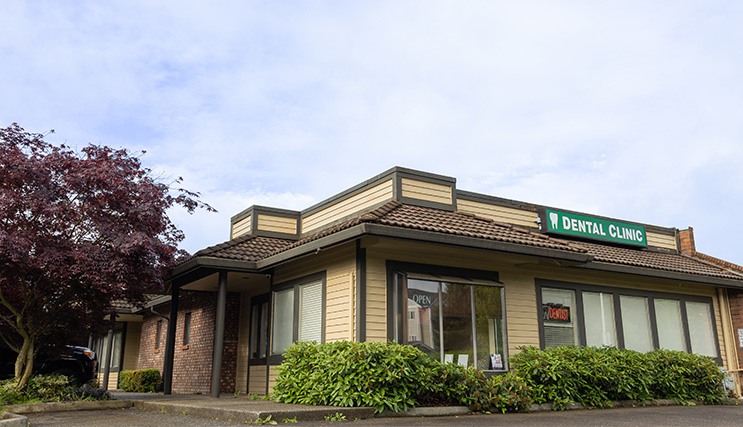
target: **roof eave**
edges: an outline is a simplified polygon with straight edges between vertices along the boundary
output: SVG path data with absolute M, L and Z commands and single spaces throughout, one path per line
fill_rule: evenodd
M 577 267 L 586 269 L 635 275 L 657 278 L 669 279 L 708 285 L 716 285 L 724 287 L 737 288 L 743 288 L 743 280 L 736 280 L 704 275 L 699 275 L 680 272 L 625 265 L 600 262 L 590 262 L 582 265 L 577 265 Z
M 192 272 L 199 269 L 227 270 L 241 272 L 257 272 L 256 263 L 254 262 L 229 259 L 206 256 L 196 256 L 176 266 L 171 270 L 166 278 L 166 281 L 172 281 Z

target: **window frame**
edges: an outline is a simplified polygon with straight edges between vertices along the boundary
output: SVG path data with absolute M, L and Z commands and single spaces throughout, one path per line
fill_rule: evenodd
M 387 281 L 387 340 L 407 345 L 408 329 L 407 331 L 408 319 L 403 289 L 407 286 L 407 279 L 429 280 L 433 282 L 446 283 L 475 286 L 488 286 L 500 289 L 502 319 L 503 357 L 503 369 L 493 370 L 481 370 L 487 374 L 492 374 L 505 372 L 509 371 L 509 359 L 506 293 L 504 284 L 500 281 L 498 272 L 491 271 L 470 269 L 388 260 L 386 263 Z M 472 305 L 473 353 L 476 352 L 477 344 L 475 337 L 475 324 L 474 319 L 476 314 Z M 399 281 L 401 276 L 405 277 L 404 284 Z M 475 288 L 471 288 L 472 298 Z M 473 359 L 473 364 L 478 363 Z M 474 304 L 473 298 L 470 304 Z
M 182 347 L 189 347 L 190 345 L 191 329 L 192 313 L 193 312 L 189 311 L 184 314 L 183 338 L 182 343 Z
M 300 301 L 299 293 L 301 286 L 321 282 L 322 301 L 321 314 L 321 343 L 325 343 L 326 325 L 327 290 L 326 275 L 326 271 L 305 276 L 279 284 L 273 286 L 270 293 L 269 316 L 269 340 L 267 350 L 267 363 L 270 365 L 280 364 L 283 360 L 283 352 L 280 354 L 273 353 L 273 346 L 275 326 L 274 317 L 276 313 L 275 306 L 275 293 L 290 289 L 293 289 L 294 300 L 293 301 L 293 307 L 292 344 L 298 340 L 299 329 Z
M 679 301 L 683 331 L 687 353 L 692 353 L 691 342 L 686 306 L 687 302 L 707 303 L 710 308 L 710 319 L 717 356 L 712 358 L 722 365 L 722 359 L 715 316 L 713 298 L 703 296 L 671 293 L 659 291 L 653 291 L 568 282 L 545 279 L 535 279 L 537 303 L 537 313 L 540 348 L 545 348 L 545 338 L 544 323 L 541 315 L 542 305 L 542 288 L 567 289 L 575 292 L 576 308 L 575 306 L 576 326 L 579 332 L 577 345 L 586 346 L 585 320 L 583 306 L 583 292 L 599 292 L 613 294 L 614 313 L 617 338 L 617 348 L 625 349 L 624 330 L 620 300 L 620 296 L 643 297 L 647 299 L 650 323 L 653 350 L 660 349 L 657 321 L 655 307 L 655 299 L 665 299 Z

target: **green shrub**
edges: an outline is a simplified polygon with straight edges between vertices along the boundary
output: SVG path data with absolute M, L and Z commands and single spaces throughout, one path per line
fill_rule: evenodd
M 535 403 L 552 403 L 555 410 L 563 409 L 576 402 L 591 407 L 608 407 L 613 400 L 630 400 L 645 401 L 653 399 L 673 399 L 679 401 L 696 400 L 711 403 L 719 402 L 724 396 L 721 371 L 713 360 L 707 357 L 680 352 L 661 350 L 645 353 L 608 347 L 601 348 L 565 346 L 542 350 L 532 347 L 521 348 L 521 352 L 510 359 L 512 369 L 523 378 Z
M 650 387 L 655 399 L 671 399 L 681 402 L 693 400 L 709 403 L 720 403 L 725 396 L 725 392 L 722 383 L 724 376 L 716 362 L 712 358 L 677 351 L 663 350 L 657 350 L 647 354 L 648 362 L 655 368 L 651 370 L 651 380 Z
M 530 390 L 523 379 L 513 372 L 510 372 L 505 374 L 491 377 L 488 381 L 487 387 L 490 392 L 490 400 L 489 405 L 491 409 L 499 411 L 503 413 L 510 412 L 524 412 L 529 410 L 531 403 Z
M 280 367 L 272 397 L 279 402 L 318 405 L 345 406 L 371 406 L 378 412 L 385 410 L 400 412 L 415 406 L 464 405 L 475 411 L 488 411 L 494 407 L 500 411 L 520 411 L 529 408 L 529 399 L 524 382 L 515 375 L 504 375 L 502 379 L 487 379 L 481 371 L 452 364 L 441 364 L 414 347 L 392 343 L 361 343 L 339 342 L 320 344 L 312 342 L 298 342 L 289 347 L 284 354 L 284 360 Z
M 119 388 L 124 391 L 131 392 L 146 392 L 150 393 L 162 391 L 162 381 L 160 373 L 157 368 L 146 369 L 122 371 L 119 374 Z
M 44 401 L 59 401 L 69 399 L 76 387 L 73 383 L 70 377 L 57 374 L 49 375 L 36 375 L 29 378 L 28 386 L 25 392 L 29 397 Z
M 14 379 L 10 379 L 6 380 L 0 381 L 0 406 L 22 403 L 31 403 L 27 395 L 17 390 L 17 381 Z M 39 401 L 37 399 L 33 401 Z
M 390 343 L 354 343 L 343 341 L 323 344 L 311 342 L 296 342 L 284 352 L 284 360 L 278 369 L 278 375 L 272 396 L 276 401 L 290 403 L 339 406 L 367 406 L 375 408 L 376 412 L 387 410 L 398 412 L 407 410 L 415 405 L 417 396 L 425 386 L 436 362 L 414 347 Z

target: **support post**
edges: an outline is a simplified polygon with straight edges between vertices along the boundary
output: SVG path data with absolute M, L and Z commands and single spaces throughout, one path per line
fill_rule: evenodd
M 111 359 L 113 351 L 113 335 L 115 324 L 115 320 L 116 316 L 114 310 L 110 314 L 109 329 L 107 334 L 107 338 L 105 350 L 104 366 L 102 386 L 103 390 L 108 390 L 108 386 L 110 374 Z
M 170 314 L 167 325 L 167 330 L 165 351 L 163 365 L 163 392 L 166 396 L 172 394 L 172 387 L 173 367 L 177 320 L 179 296 L 179 288 L 173 283 L 171 293 L 170 310 Z
M 217 300 L 215 324 L 215 332 L 212 363 L 212 370 L 211 393 L 212 397 L 218 398 L 220 393 L 221 377 L 222 360 L 224 344 L 225 319 L 226 309 L 226 297 L 227 275 L 227 271 L 219 271 L 219 281 L 217 293 Z

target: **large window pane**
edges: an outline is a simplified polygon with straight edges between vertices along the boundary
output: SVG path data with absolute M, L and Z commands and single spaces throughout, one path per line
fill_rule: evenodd
M 477 359 L 476 368 L 483 370 L 496 370 L 505 369 L 505 343 L 503 327 L 503 317 L 502 288 L 489 286 L 475 286 L 475 316 Z
M 575 322 L 575 292 L 570 290 L 547 288 L 542 288 L 542 305 L 545 347 L 551 347 L 567 345 L 578 345 L 578 332 Z
M 469 285 L 442 283 L 442 297 L 445 361 L 448 355 L 452 355 L 454 362 L 464 366 L 472 366 L 474 362 L 473 357 L 472 301 L 471 289 Z
M 686 351 L 686 344 L 684 336 L 682 319 L 679 301 L 675 300 L 655 298 L 654 302 L 656 321 L 658 331 L 659 347 L 663 349 Z
M 647 352 L 653 350 L 653 344 L 647 298 L 621 295 L 620 300 L 625 348 L 643 352 Z
M 616 327 L 614 311 L 613 295 L 608 293 L 584 292 L 582 293 L 586 335 L 586 345 L 598 347 L 605 346 L 616 346 L 617 342 L 616 333 Z
M 251 328 L 250 357 L 253 358 L 262 358 L 266 357 L 266 342 L 267 324 L 268 302 L 264 300 L 264 302 L 252 305 Z
M 439 289 L 439 282 L 411 279 L 408 280 L 406 313 L 407 325 L 407 340 L 408 344 L 415 346 L 436 360 L 440 360 Z
M 690 335 L 692 352 L 712 357 L 719 357 L 715 343 L 714 329 L 712 323 L 711 307 L 709 303 L 695 302 L 686 302 L 686 309 Z
M 293 337 L 294 311 L 294 289 L 288 289 L 274 293 L 273 322 L 273 327 L 272 354 L 280 354 L 292 343 Z
M 322 310 L 323 306 L 322 295 L 322 281 L 302 285 L 299 289 L 299 334 L 298 339 L 301 341 L 312 341 L 321 342 L 322 338 Z

